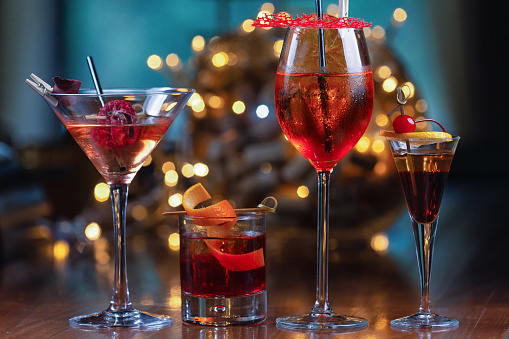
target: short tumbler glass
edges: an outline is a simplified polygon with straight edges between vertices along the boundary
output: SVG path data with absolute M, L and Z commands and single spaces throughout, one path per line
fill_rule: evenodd
M 224 326 L 228 325 L 257 323 L 265 320 L 267 312 L 265 250 L 266 222 L 266 214 L 258 212 L 243 212 L 232 218 L 193 217 L 186 215 L 179 216 L 180 247 L 180 268 L 182 299 L 182 318 L 184 322 L 203 325 Z

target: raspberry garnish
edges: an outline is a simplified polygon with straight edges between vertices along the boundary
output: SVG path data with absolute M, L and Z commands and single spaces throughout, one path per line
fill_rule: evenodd
M 133 106 L 128 102 L 124 100 L 115 100 L 107 103 L 100 110 L 98 114 L 100 116 L 106 116 L 107 119 L 100 121 L 104 124 L 106 120 L 106 124 L 131 124 L 136 122 L 136 112 Z
M 130 125 L 136 123 L 136 112 L 134 108 L 129 102 L 122 100 L 115 100 L 107 103 L 99 111 L 98 116 L 104 116 L 107 118 L 98 120 L 98 124 L 103 125 L 120 125 L 118 126 L 96 126 L 92 132 L 92 136 L 95 142 L 102 147 L 112 148 L 117 148 L 129 145 L 135 142 L 138 138 L 141 132 L 140 127 L 128 126 L 120 126 L 123 125 Z

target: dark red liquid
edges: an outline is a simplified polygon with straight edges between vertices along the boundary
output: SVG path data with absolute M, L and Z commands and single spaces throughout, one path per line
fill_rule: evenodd
M 275 103 L 279 122 L 284 133 L 295 148 L 305 157 L 309 160 L 318 171 L 329 171 L 353 148 L 365 131 L 370 121 L 373 105 L 373 86 L 372 71 L 362 73 L 337 75 L 333 74 L 295 74 L 277 73 L 275 91 Z
M 394 155 L 394 159 L 400 176 L 408 208 L 410 213 L 416 221 L 422 224 L 433 222 L 439 214 L 440 207 L 444 189 L 453 157 L 453 153 L 444 150 L 435 154 L 430 152 L 419 154 L 408 154 Z
M 194 296 L 205 297 L 234 296 L 247 295 L 259 292 L 265 289 L 266 281 L 266 270 L 265 266 L 255 269 L 247 271 L 231 271 L 224 268 L 221 264 L 211 253 L 204 240 L 213 238 L 194 238 L 181 235 L 180 240 L 180 265 L 181 285 L 182 291 L 192 294 Z M 257 234 L 252 236 L 248 235 L 246 236 L 224 239 L 220 250 L 230 254 L 240 254 L 252 252 L 262 247 L 265 253 L 265 234 Z
M 407 171 L 399 173 L 403 187 L 409 212 L 417 222 L 422 224 L 431 222 L 435 220 L 439 213 L 443 192 L 449 171 L 441 171 L 437 172 L 427 171 L 418 171 L 411 173 Z M 414 194 L 414 184 L 417 188 Z M 413 185 L 412 180 L 416 180 Z M 414 179 L 411 178 L 413 173 Z

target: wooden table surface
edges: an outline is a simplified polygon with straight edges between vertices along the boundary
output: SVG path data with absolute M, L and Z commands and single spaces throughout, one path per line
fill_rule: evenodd
M 44 243 L 36 244 L 25 256 L 5 262 L 1 269 L 0 302 L 0 338 L 205 338 L 398 338 L 509 338 L 509 284 L 506 221 L 502 219 L 503 202 L 486 196 L 482 185 L 466 188 L 452 189 L 443 206 L 435 250 L 431 289 L 432 304 L 435 312 L 459 319 L 459 327 L 443 332 L 422 330 L 410 332 L 397 331 L 390 327 L 390 319 L 411 314 L 417 310 L 419 298 L 418 275 L 411 231 L 406 216 L 401 215 L 386 232 L 390 241 L 389 252 L 378 252 L 359 243 L 355 246 L 341 240 L 341 232 L 336 232 L 331 224 L 331 249 L 329 294 L 331 305 L 337 313 L 356 315 L 368 319 L 368 327 L 353 331 L 313 332 L 299 331 L 293 332 L 276 328 L 275 319 L 279 316 L 307 312 L 314 303 L 315 289 L 316 232 L 314 225 L 296 227 L 274 217 L 268 219 L 267 269 L 268 319 L 264 323 L 252 326 L 210 327 L 183 324 L 180 318 L 180 286 L 178 266 L 178 252 L 173 251 L 151 234 L 130 237 L 128 247 L 128 271 L 132 303 L 137 309 L 170 315 L 174 320 L 173 326 L 155 331 L 127 329 L 86 331 L 69 326 L 68 319 L 72 316 L 100 311 L 107 307 L 111 292 L 112 264 L 99 244 L 80 254 L 74 251 L 63 261 L 54 261 L 51 252 L 53 247 Z M 485 197 L 484 205 L 477 204 L 479 193 Z M 494 209 L 501 211 L 498 219 Z M 501 188 L 500 195 L 506 194 Z

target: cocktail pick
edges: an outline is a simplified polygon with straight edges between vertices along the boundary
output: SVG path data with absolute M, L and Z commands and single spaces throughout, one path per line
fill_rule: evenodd
M 264 199 L 260 204 L 258 204 L 256 208 L 242 208 L 234 209 L 235 212 L 251 212 L 270 213 L 274 213 L 276 210 L 278 203 L 275 197 L 269 196 Z M 168 216 L 172 216 L 184 215 L 188 213 L 185 211 L 167 211 L 169 212 L 164 212 L 161 214 Z M 273 201 L 273 206 L 271 207 L 267 205 L 269 201 Z
M 87 62 L 92 78 L 96 91 L 99 95 L 103 94 L 102 88 L 100 84 L 98 76 L 91 56 L 87 56 Z M 99 100 L 100 100 L 102 106 L 104 106 L 105 105 L 104 100 L 101 96 L 99 96 Z

